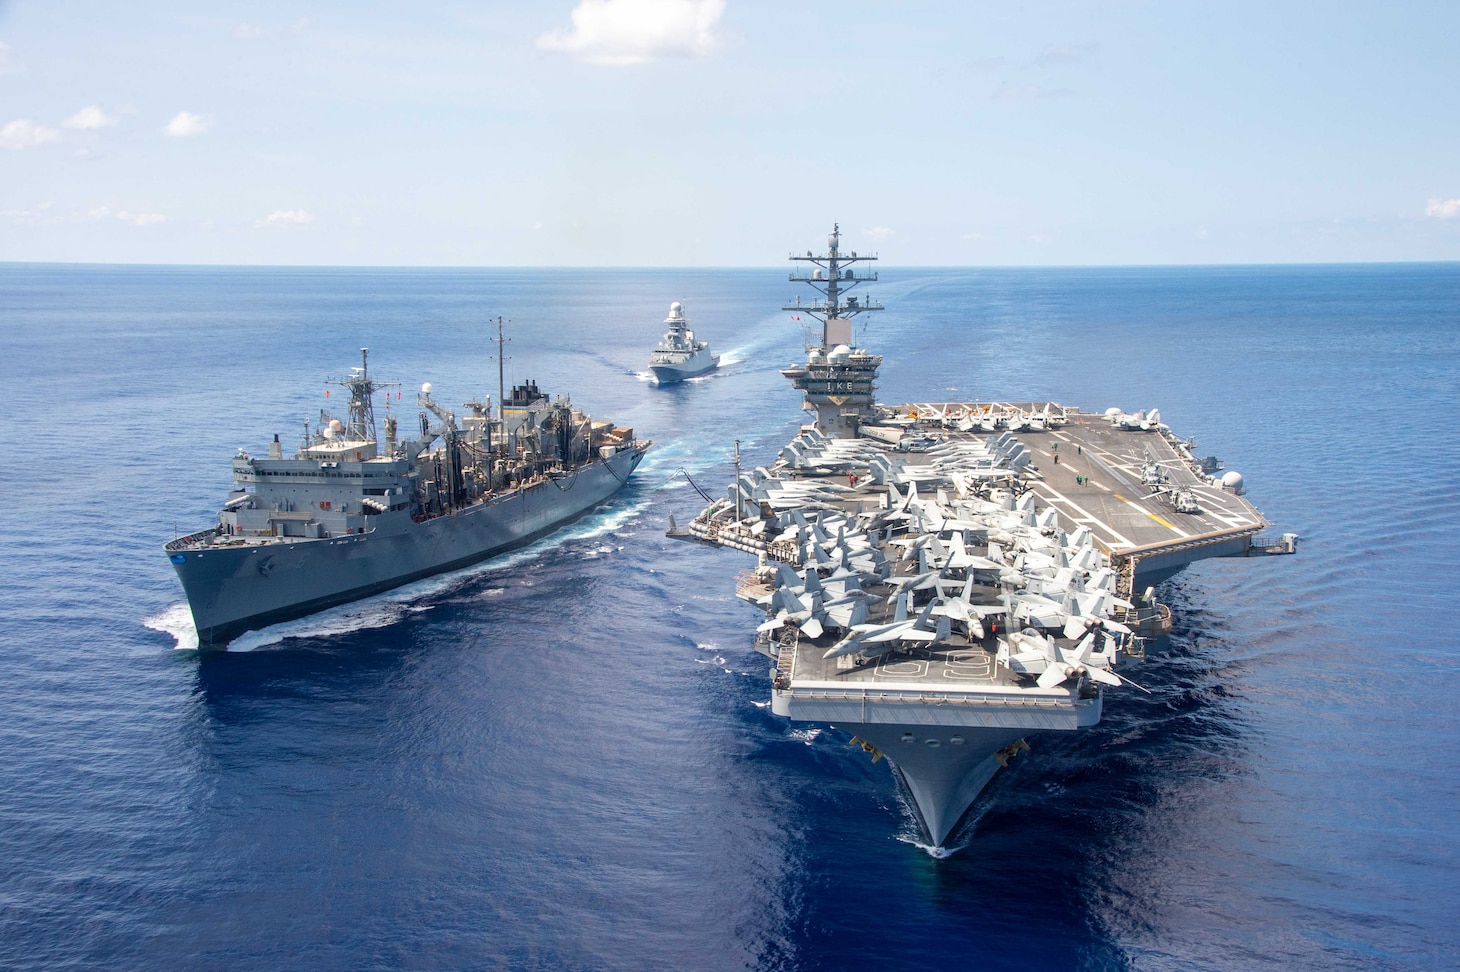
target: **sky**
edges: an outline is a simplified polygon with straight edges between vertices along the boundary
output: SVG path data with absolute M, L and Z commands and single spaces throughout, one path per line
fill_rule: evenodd
M 862 2 L 858 0 L 539 0 L 533 3 L 228 2 L 0 0 L 0 261 L 435 266 L 770 266 L 791 250 L 822 246 L 834 220 L 851 246 L 902 266 L 1115 265 L 1460 260 L 1460 3 L 1267 2 Z

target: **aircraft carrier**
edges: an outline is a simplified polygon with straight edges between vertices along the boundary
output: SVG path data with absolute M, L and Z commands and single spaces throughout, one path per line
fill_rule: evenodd
M 367 348 L 350 376 L 335 382 L 349 393 L 344 421 L 324 412 L 289 459 L 275 434 L 268 459 L 239 452 L 231 464 L 236 487 L 212 526 L 164 545 L 186 593 L 202 648 L 221 647 L 243 632 L 295 618 L 480 561 L 536 539 L 590 510 L 625 485 L 652 443 L 635 439 L 633 430 L 590 418 L 563 396 L 551 399 L 529 380 L 505 394 L 501 365 L 501 323 L 498 319 L 498 408 L 489 401 L 470 401 L 461 420 L 434 400 L 429 382 L 418 395 L 419 425 L 408 438 L 401 436 L 397 419 L 386 416 L 384 448 L 377 443 L 373 400 L 395 385 L 370 376 Z
M 776 715 L 840 728 L 876 762 L 885 757 L 905 789 L 931 850 L 937 854 L 986 783 L 1040 731 L 1072 731 L 1098 724 L 1107 692 L 1140 689 L 1120 670 L 1144 657 L 1147 640 L 1170 630 L 1170 611 L 1155 600 L 1154 586 L 1196 560 L 1296 552 L 1297 535 L 1261 538 L 1268 522 L 1243 496 L 1243 479 L 1171 432 L 1155 410 L 1086 412 L 1051 402 L 925 402 L 886 406 L 873 398 L 880 356 L 852 345 L 852 317 L 882 307 L 845 291 L 877 277 L 864 266 L 876 257 L 843 254 L 834 228 L 827 253 L 790 257 L 806 267 L 789 278 L 814 287 L 820 299 L 785 307 L 822 323 L 820 341 L 808 348 L 806 360 L 784 370 L 813 418 L 769 467 L 737 472 L 735 484 L 676 535 L 756 554 L 759 565 L 738 579 L 738 596 L 766 610 L 754 646 L 771 659 L 771 706 Z

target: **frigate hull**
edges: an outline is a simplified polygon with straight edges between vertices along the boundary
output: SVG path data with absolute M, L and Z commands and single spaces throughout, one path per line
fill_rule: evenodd
M 630 448 L 557 479 L 492 496 L 465 508 L 418 523 L 404 512 L 380 518 L 383 522 L 365 533 L 327 538 L 209 546 L 170 557 L 187 595 L 202 647 L 219 647 L 244 632 L 304 616 L 334 606 L 376 594 L 425 577 L 468 566 L 537 539 L 592 509 L 621 487 L 643 458 L 643 448 Z
M 651 369 L 658 384 L 668 384 L 703 375 L 715 370 L 719 363 L 719 356 L 711 354 L 707 351 L 702 351 L 686 358 L 683 362 L 651 365 Z

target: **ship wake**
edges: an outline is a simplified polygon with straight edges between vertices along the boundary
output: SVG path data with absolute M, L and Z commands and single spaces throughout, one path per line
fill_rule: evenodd
M 897 840 L 921 850 L 933 859 L 940 860 L 950 858 L 970 846 L 977 835 L 978 825 L 988 808 L 987 804 L 971 809 L 957 827 L 945 844 L 940 846 L 928 843 L 916 822 L 918 818 L 915 809 L 907 803 L 908 797 L 899 791 L 899 797 L 904 804 L 904 811 L 913 823 L 912 827 L 897 835 Z
M 174 649 L 186 651 L 198 649 L 199 641 L 188 604 L 183 602 L 173 605 L 154 615 L 142 619 L 142 624 L 148 628 L 174 637 Z

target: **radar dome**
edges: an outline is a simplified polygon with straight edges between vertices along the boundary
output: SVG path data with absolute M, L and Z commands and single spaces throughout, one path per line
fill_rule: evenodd
M 1119 407 L 1113 406 L 1106 409 L 1104 413 L 1107 417 L 1112 417 L 1120 415 L 1122 411 Z
M 343 426 L 340 420 L 336 419 L 332 419 L 329 424 L 329 429 L 333 432 L 337 433 L 342 430 Z
M 323 435 L 326 440 L 331 440 L 334 438 L 335 432 L 331 426 L 326 426 L 322 432 Z
M 834 362 L 844 360 L 850 356 L 852 352 L 849 346 L 842 344 L 833 348 L 828 354 L 828 360 Z
M 671 317 L 677 317 L 682 315 L 682 303 L 677 301 L 671 303 L 669 312 Z
M 1243 491 L 1244 481 L 1243 476 L 1238 472 L 1234 470 L 1230 470 L 1223 473 L 1220 478 L 1219 483 L 1223 488 L 1239 494 Z
M 430 395 L 432 391 L 432 386 L 430 382 L 427 382 L 422 385 L 421 389 L 421 393 L 426 396 Z

